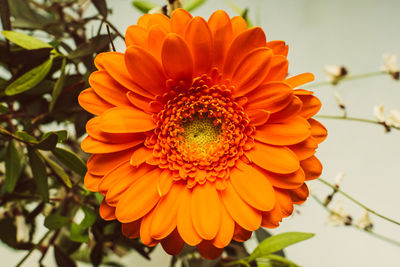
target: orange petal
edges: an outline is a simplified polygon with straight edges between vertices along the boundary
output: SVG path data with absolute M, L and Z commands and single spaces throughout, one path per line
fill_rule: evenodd
M 168 33 L 168 32 L 163 29 L 160 25 L 154 25 L 149 29 L 146 45 L 147 43 L 147 49 L 157 60 L 161 62 L 161 57 L 162 45 L 165 38 Z
M 265 144 L 257 142 L 252 150 L 246 152 L 247 158 L 256 164 L 264 169 L 269 171 L 283 174 L 292 173 L 298 170 L 300 166 L 296 155 L 289 149 L 285 147 L 281 147 L 273 146 Z
M 151 54 L 146 50 L 141 47 L 137 46 L 131 46 L 126 49 L 125 55 L 125 62 L 127 69 L 131 76 L 133 81 L 137 84 L 142 88 L 153 95 L 162 95 L 166 90 L 165 84 L 166 78 L 162 67 L 160 62 Z
M 125 34 L 125 43 L 127 47 L 131 45 L 137 45 L 143 47 L 147 46 L 146 45 L 145 41 L 146 41 L 148 35 L 148 31 L 146 31 L 146 29 L 140 26 L 136 25 L 132 25 L 128 27 Z
M 219 228 L 219 230 L 216 236 L 212 241 L 213 245 L 218 248 L 223 248 L 227 246 L 230 242 L 232 239 L 234 231 L 235 225 L 235 223 L 224 206 L 225 205 L 221 205 L 221 224 Z
M 176 228 L 177 222 L 177 214 L 183 190 L 184 190 L 185 186 L 183 183 L 175 183 L 172 187 L 168 194 L 162 197 L 158 203 L 155 209 L 155 213 L 152 219 L 150 230 L 152 238 L 160 240 L 166 237 Z
M 172 172 L 168 169 L 164 169 L 160 176 L 160 178 L 158 184 L 158 192 L 160 196 L 161 197 L 165 196 L 169 191 L 173 183 L 173 179 Z
M 129 161 L 125 161 L 120 163 L 116 166 L 104 176 L 99 185 L 99 190 L 102 194 L 106 194 L 109 189 L 113 184 L 117 183 L 122 180 L 126 177 L 131 177 L 131 175 L 134 175 L 137 170 L 136 168 L 129 164 Z
M 306 180 L 310 180 L 317 179 L 321 175 L 323 168 L 322 164 L 321 163 L 316 156 L 311 156 L 310 158 L 300 161 L 301 168 L 304 170 L 305 174 Z
M 93 192 L 98 192 L 98 187 L 100 182 L 103 177 L 104 176 L 99 176 L 91 174 L 92 173 L 87 172 L 84 178 L 84 183 L 87 189 Z
M 282 219 L 282 213 L 279 205 L 276 201 L 276 204 L 272 210 L 267 212 L 264 212 L 262 216 L 262 221 L 261 225 L 264 227 L 269 228 L 274 228 L 278 227 L 280 222 Z
M 146 147 L 146 146 L 142 146 L 134 150 L 130 159 L 130 164 L 135 167 L 137 167 L 144 163 L 147 160 L 152 157 L 153 157 L 153 150 Z
M 311 132 L 309 123 L 303 117 L 298 116 L 294 118 L 280 123 L 268 123 L 264 125 L 257 128 L 255 135 L 255 139 L 264 143 L 275 145 L 290 145 L 302 142 L 310 136 Z
M 294 209 L 292 200 L 289 193 L 288 194 L 287 190 L 276 188 L 275 189 L 276 196 L 277 200 L 277 204 L 278 202 L 281 209 L 281 212 L 283 217 L 287 217 L 291 215 L 292 214 Z
M 78 97 L 78 101 L 81 107 L 85 109 L 87 111 L 95 115 L 99 115 L 103 113 L 105 111 L 115 106 L 104 100 L 97 95 L 92 88 L 89 88 L 84 90 L 80 93 Z
M 298 97 L 294 95 L 291 102 L 283 109 L 275 113 L 272 113 L 270 117 L 270 121 L 273 122 L 280 122 L 284 121 L 289 120 L 299 115 L 302 108 L 303 103 L 302 102 Z
M 270 114 L 270 112 L 266 110 L 262 109 L 256 109 L 252 110 L 248 110 L 247 113 L 247 114 L 251 120 L 251 123 L 255 126 L 259 126 L 263 125 L 268 121 Z
M 284 56 L 278 55 L 274 55 L 271 61 L 271 68 L 270 66 L 269 72 L 264 82 L 276 81 L 280 81 L 284 80 L 287 75 L 288 71 L 288 65 L 289 65 L 288 61 Z
M 149 20 L 152 15 L 153 14 L 145 14 L 141 16 L 140 16 L 137 21 L 137 25 L 146 29 L 148 28 L 148 24 Z
M 287 190 L 294 204 L 300 204 L 304 203 L 307 198 L 309 194 L 309 191 L 307 185 L 304 183 L 301 187 L 297 188 L 298 189 Z
M 203 238 L 209 240 L 213 239 L 217 234 L 220 226 L 221 212 L 221 208 L 220 199 L 217 192 L 216 188 L 210 182 L 206 182 L 206 183 L 202 185 L 198 184 L 195 186 L 192 192 L 191 209 L 192 213 L 191 214 L 193 220 L 193 224 L 198 234 Z
M 298 96 L 303 103 L 303 105 L 299 115 L 307 119 L 311 118 L 314 115 L 320 110 L 321 106 L 321 101 L 316 97 L 312 95 L 301 95 L 299 96 Z
M 312 73 L 303 73 L 289 78 L 284 81 L 289 84 L 292 88 L 295 88 L 307 83 L 313 81 L 315 77 L 314 76 Z
M 256 89 L 251 92 L 248 96 L 248 101 L 246 109 L 259 109 L 257 108 L 265 109 L 269 111 L 274 113 L 283 109 L 287 106 L 292 102 L 293 94 L 292 88 L 284 83 L 280 82 L 270 82 L 272 83 L 267 83 L 260 86 Z
M 326 139 L 327 135 L 327 129 L 318 121 L 314 119 L 309 119 L 308 121 L 311 126 L 311 134 L 314 139 L 319 143 L 320 143 Z
M 180 235 L 187 244 L 191 246 L 194 246 L 200 243 L 202 239 L 198 234 L 195 229 L 193 224 L 191 203 L 192 201 L 192 191 L 186 188 L 182 191 L 182 195 L 177 217 L 177 229 Z M 197 211 L 192 211 L 195 212 Z
M 227 186 L 225 190 L 220 191 L 220 194 L 226 209 L 235 221 L 237 223 L 241 226 L 247 230 L 252 231 L 258 229 L 261 223 L 261 212 L 254 208 L 249 205 L 244 201 L 242 199 L 233 187 L 230 181 L 228 181 Z
M 250 205 L 255 208 L 262 211 L 269 211 L 274 207 L 275 203 L 275 196 L 273 188 L 267 177 L 263 175 L 263 173 L 254 168 L 248 164 L 244 164 L 241 170 L 234 168 L 231 171 L 230 175 L 230 179 L 234 188 L 239 195 L 244 200 Z
M 134 133 L 145 132 L 154 129 L 156 126 L 150 115 L 136 108 L 132 107 L 115 107 L 104 112 L 99 118 L 99 128 L 103 131 L 109 133 Z
M 253 231 L 248 231 L 241 227 L 240 225 L 236 224 L 235 223 L 234 236 L 233 234 L 233 239 L 238 242 L 242 242 L 246 241 L 251 238 L 252 232 Z
M 129 223 L 122 223 L 122 227 L 121 228 L 122 232 L 127 238 L 134 239 L 138 238 L 140 234 L 140 226 L 141 220 L 137 220 Z
M 193 69 L 193 62 L 190 50 L 186 43 L 179 35 L 174 33 L 169 33 L 164 41 L 162 51 L 162 62 L 167 76 L 178 81 L 183 80 L 187 82 L 188 86 L 190 86 L 192 81 Z
M 128 91 L 126 95 L 126 96 L 131 103 L 132 104 L 137 108 L 138 108 L 148 113 L 157 113 L 160 111 L 162 111 L 158 108 L 156 108 L 150 103 L 154 102 L 153 100 L 142 96 L 135 93 L 131 91 Z
M 101 53 L 96 56 L 95 61 L 95 65 L 100 67 L 108 72 L 112 78 L 126 88 L 138 94 L 149 98 L 153 98 L 154 96 L 151 91 L 147 91 L 134 82 L 130 74 L 129 73 L 125 63 L 125 58 L 123 53 L 115 52 L 108 52 L 104 53 Z
M 274 187 L 289 189 L 294 189 L 299 187 L 304 183 L 305 179 L 305 175 L 304 171 L 300 168 L 298 170 L 292 173 L 286 174 L 275 173 L 260 169 L 259 170 L 269 181 Z
M 200 244 L 197 245 L 197 248 L 200 254 L 206 259 L 210 260 L 218 258 L 222 253 L 223 249 L 224 248 L 218 248 L 213 245 L 211 241 L 207 240 L 203 240 Z
M 236 16 L 231 18 L 232 30 L 232 39 L 234 39 L 239 35 L 245 31 L 247 30 L 247 24 L 245 20 L 240 16 Z
M 208 20 L 208 24 L 213 37 L 214 43 L 214 65 L 221 69 L 222 68 L 226 53 L 232 40 L 232 27 L 230 19 L 228 14 L 225 11 L 219 10 L 213 13 Z
M 223 78 L 231 78 L 238 66 L 241 61 L 253 50 L 257 48 L 264 47 L 266 43 L 266 39 L 265 35 L 263 31 L 260 27 L 255 27 L 245 31 L 235 38 L 229 48 L 227 53 L 223 69 Z M 234 27 L 233 20 L 232 23 L 233 31 L 235 30 Z
M 121 173 L 120 171 L 112 174 L 107 174 L 107 178 L 111 184 L 108 189 L 106 196 L 106 200 L 108 204 L 112 206 L 116 206 L 122 197 L 124 192 L 136 181 L 154 169 L 154 166 L 149 165 L 145 164 L 140 166 L 139 168 L 135 168 L 131 169 L 131 172 L 126 172 L 119 176 L 115 174 Z
M 187 27 L 185 34 L 185 39 L 192 53 L 194 64 L 194 72 L 196 76 L 209 73 L 213 59 L 213 44 L 212 35 L 209 28 L 207 22 L 203 18 L 199 17 L 192 18 Z
M 236 97 L 245 95 L 251 92 L 261 84 L 264 80 L 268 73 L 272 56 L 272 51 L 268 48 L 258 48 L 251 51 L 243 60 L 235 71 L 232 77 L 232 82 L 235 86 L 234 94 Z
M 122 162 L 125 162 L 129 160 L 131 156 L 132 152 L 131 148 L 130 150 L 126 150 L 118 152 L 106 154 L 95 154 L 91 155 L 87 162 L 88 171 L 92 174 L 97 175 L 104 175 L 111 170 L 117 165 Z
M 146 140 L 144 135 L 140 138 L 135 139 L 137 140 L 132 140 L 131 142 L 123 143 L 105 143 L 88 136 L 81 142 L 81 149 L 87 153 L 97 153 L 101 154 L 106 153 L 111 153 L 126 150 L 142 143 Z
M 160 198 L 157 189 L 158 179 L 161 172 L 160 168 L 156 168 L 140 178 L 125 191 L 122 197 L 118 203 L 116 211 L 116 216 L 120 222 L 129 222 L 134 221 L 139 219 L 145 215 L 156 205 Z
M 308 95 L 313 95 L 313 92 L 308 90 L 302 89 L 296 89 L 292 92 L 297 96 Z
M 180 8 L 181 9 L 176 9 L 171 15 L 170 24 L 171 22 L 171 32 L 177 33 L 182 36 L 183 36 L 187 26 L 192 17 L 192 16 L 189 12 L 185 10 Z
M 267 47 L 271 48 L 273 51 L 275 55 L 281 55 L 285 57 L 287 57 L 288 51 L 288 46 L 284 41 L 278 40 L 274 40 L 276 41 L 270 41 L 266 43 Z
M 168 254 L 173 255 L 178 255 L 184 246 L 184 242 L 182 238 L 179 235 L 176 229 L 170 234 L 170 235 L 161 241 L 161 244 L 163 248 Z
M 155 212 L 155 208 L 152 209 L 152 210 L 145 215 L 141 221 L 140 228 L 140 239 L 144 245 L 152 247 L 159 243 L 159 241 L 152 238 L 151 239 L 151 234 L 150 230 L 152 218 Z
M 149 30 L 152 26 L 157 25 L 163 28 L 166 32 L 170 32 L 171 31 L 170 20 L 168 17 L 160 13 L 154 13 L 153 15 L 152 13 L 148 20 L 147 27 Z
M 105 220 L 114 220 L 116 219 L 115 212 L 115 208 L 110 206 L 106 203 L 104 199 L 103 200 L 99 208 L 99 213 L 101 217 Z
M 310 137 L 303 141 L 297 144 L 289 146 L 287 147 L 289 148 L 296 154 L 299 159 L 299 160 L 303 160 L 312 156 L 315 154 L 315 150 L 318 146 L 318 144 L 312 136 L 310 136 Z

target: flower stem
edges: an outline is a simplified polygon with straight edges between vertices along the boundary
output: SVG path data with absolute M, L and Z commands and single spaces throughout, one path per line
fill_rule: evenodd
M 352 225 L 348 225 L 356 229 L 367 233 L 377 238 L 392 244 L 398 246 L 400 246 L 400 242 L 397 241 L 389 238 L 380 234 L 374 232 L 370 230 L 366 230 L 357 226 L 358 225 L 350 224 Z M 330 213 L 340 217 L 342 217 L 342 216 L 333 210 L 328 208 L 319 198 L 314 195 L 311 195 L 317 203 L 321 205 L 321 207 L 322 207 Z
M 378 72 L 373 72 L 355 75 L 350 76 L 346 76 L 337 80 L 335 84 L 330 81 L 324 81 L 312 83 L 308 85 L 302 86 L 305 88 L 315 87 L 319 87 L 329 85 L 336 85 L 340 82 L 344 81 L 348 81 L 366 78 L 383 75 L 385 75 L 390 74 L 386 71 L 376 71 Z
M 333 185 L 321 178 L 318 179 L 318 180 L 328 186 L 335 190 L 341 194 L 345 197 L 359 206 L 363 208 L 369 212 L 383 219 L 392 223 L 400 226 L 400 222 L 396 221 L 385 216 L 371 209 L 365 205 L 361 203 L 337 187 Z
M 329 119 L 346 120 L 350 121 L 354 121 L 366 123 L 382 125 L 385 126 L 383 123 L 378 121 L 369 119 L 361 118 L 350 117 L 344 116 L 326 115 L 317 115 L 316 118 Z M 400 127 L 392 126 L 387 126 L 387 127 L 395 129 L 400 130 Z
M 28 258 L 32 253 L 34 250 L 40 248 L 40 246 L 47 237 L 52 231 L 53 230 L 49 230 L 32 249 L 30 249 L 28 253 L 20 260 L 16 266 L 16 267 L 20 267 Z
M 250 267 L 250 265 L 245 259 L 247 258 L 243 258 L 243 259 L 238 260 L 223 264 L 223 266 L 229 266 L 242 265 L 248 267 Z

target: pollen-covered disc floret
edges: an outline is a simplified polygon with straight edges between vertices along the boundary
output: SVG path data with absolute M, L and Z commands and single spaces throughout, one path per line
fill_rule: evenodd
M 185 180 L 190 189 L 197 183 L 203 184 L 207 181 L 216 182 L 217 189 L 224 189 L 226 185 L 226 180 L 229 176 L 229 168 L 233 167 L 238 159 L 244 154 L 244 150 L 249 150 L 254 144 L 254 140 L 251 136 L 255 129 L 243 108 L 236 103 L 231 93 L 232 87 L 225 84 L 212 84 L 215 82 L 210 77 L 204 75 L 195 79 L 191 88 L 182 92 L 170 89 L 164 108 L 157 116 L 157 127 L 152 135 L 148 137 L 145 144 L 149 148 L 153 149 L 154 156 L 158 161 L 160 168 L 169 168 L 172 172 L 174 180 Z

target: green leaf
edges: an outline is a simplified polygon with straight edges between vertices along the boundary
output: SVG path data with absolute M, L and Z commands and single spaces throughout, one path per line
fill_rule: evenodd
M 52 99 L 49 106 L 49 111 L 51 112 L 53 109 L 58 97 L 62 91 L 63 88 L 65 83 L 65 79 L 66 75 L 65 76 L 66 70 L 66 58 L 64 57 L 62 61 L 61 71 L 60 76 L 57 80 L 54 86 L 52 93 Z
M 106 18 L 107 16 L 108 11 L 107 9 L 107 5 L 105 0 L 92 0 L 92 2 L 95 6 L 96 8 L 103 17 Z
M 87 228 L 84 228 L 77 224 L 78 223 L 73 222 L 71 225 L 70 232 L 70 238 L 71 240 L 76 242 L 85 243 L 89 241 L 89 237 L 87 232 Z
M 314 233 L 291 232 L 279 234 L 270 237 L 261 242 L 251 254 L 248 259 L 249 262 L 261 257 L 268 255 L 272 253 L 283 249 L 291 245 L 310 238 L 314 236 Z
M 44 133 L 42 137 L 42 140 L 46 139 L 49 135 L 54 134 L 56 134 L 58 137 L 58 143 L 63 143 L 66 139 L 67 141 L 68 133 L 66 130 L 60 130 L 58 131 L 53 131 Z
M 267 238 L 272 236 L 268 231 L 261 227 L 255 231 L 256 236 L 258 243 L 260 243 Z M 274 253 L 283 257 L 285 256 L 285 254 L 283 250 L 281 250 L 274 252 Z
M 42 139 L 39 143 L 34 146 L 34 148 L 42 150 L 53 150 L 56 146 L 58 142 L 58 135 L 52 132 L 51 133 L 45 136 Z
M 30 165 L 35 183 L 38 191 L 42 197 L 44 202 L 49 202 L 48 182 L 46 168 L 44 161 L 40 155 L 37 151 L 31 148 L 28 148 L 28 154 L 30 162 Z
M 269 254 L 271 255 L 264 256 L 260 258 L 257 259 L 257 265 L 260 266 L 264 266 L 262 265 L 258 265 L 263 262 L 264 259 L 266 259 L 273 262 L 278 262 L 285 266 L 292 267 L 300 267 L 292 261 L 289 260 L 281 256 L 274 254 Z
M 21 76 L 16 80 L 6 87 L 5 92 L 5 94 L 10 96 L 13 95 L 19 94 L 26 91 L 31 89 L 42 81 L 46 76 L 50 70 L 53 62 L 53 57 L 50 57 L 50 58 L 40 65 L 32 69 Z
M 72 184 L 67 173 L 64 170 L 64 169 L 55 162 L 49 158 L 48 157 L 44 157 L 45 160 L 49 166 L 60 179 L 64 182 L 67 187 L 72 188 Z
M 8 144 L 6 153 L 5 164 L 5 178 L 3 186 L 5 191 L 9 193 L 13 192 L 16 185 L 17 181 L 20 176 L 23 167 L 22 160 L 17 149 L 16 150 L 15 144 L 13 140 L 11 140 Z
M 2 114 L 10 112 L 9 111 L 8 107 L 6 105 L 2 104 L 0 104 L 0 113 Z
M 102 242 L 98 242 L 93 248 L 91 251 L 90 256 L 91 264 L 92 262 L 93 266 L 98 266 L 101 264 L 103 257 L 104 252 L 103 250 L 103 246 L 104 246 Z
M 75 267 L 77 266 L 75 262 L 66 254 L 62 251 L 60 247 L 56 245 L 54 245 L 54 254 L 56 262 L 58 267 Z
M 2 33 L 5 37 L 5 38 L 14 43 L 26 49 L 31 49 L 48 48 L 52 48 L 52 46 L 51 45 L 36 38 L 23 33 L 11 31 L 2 31 Z
M 202 5 L 207 1 L 205 0 L 187 0 L 189 1 L 185 1 L 183 7 L 185 10 L 189 11 L 189 12 L 194 10 L 201 6 Z
M 94 209 L 88 206 L 83 206 L 81 207 L 85 215 L 85 216 L 81 223 L 80 224 L 81 228 L 86 229 L 92 226 L 95 222 L 97 217 L 95 212 Z
M 104 49 L 107 45 L 109 45 L 110 40 L 108 35 L 99 35 L 89 40 L 88 43 L 85 43 L 81 45 L 75 50 L 68 54 L 68 58 L 71 59 L 75 59 L 87 56 L 97 52 L 100 50 Z
M 36 142 L 36 138 L 24 131 L 17 131 L 15 134 L 20 138 L 25 141 L 30 142 Z
M 159 5 L 150 1 L 133 1 L 132 4 L 134 7 L 143 13 L 147 13 L 151 10 L 159 6 Z
M 84 177 L 87 171 L 86 165 L 84 161 L 81 158 L 71 151 L 67 150 L 63 148 L 56 147 L 52 152 L 60 162 L 64 164 L 64 165 L 83 177 Z
M 8 0 L 0 0 L 0 15 L 3 28 L 3 29 L 8 30 L 12 29 L 11 28 L 10 11 Z
M 44 225 L 50 230 L 56 230 L 68 224 L 70 220 L 67 217 L 59 215 L 60 214 L 50 214 L 45 218 Z

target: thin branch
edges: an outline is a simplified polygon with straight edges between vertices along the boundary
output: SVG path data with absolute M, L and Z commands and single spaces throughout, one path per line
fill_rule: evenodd
M 107 22 L 106 25 L 107 32 L 110 40 L 110 41 L 112 48 L 115 53 L 116 49 L 113 42 L 112 36 L 110 30 L 110 26 Z
M 308 85 L 303 86 L 304 88 L 319 87 L 323 86 L 330 85 L 334 86 L 343 81 L 349 81 L 361 79 L 366 78 L 383 75 L 388 75 L 390 74 L 386 71 L 376 71 L 378 72 L 373 72 L 355 75 L 349 76 L 345 76 L 342 78 L 340 78 L 333 83 L 332 81 L 323 81 L 319 82 L 311 83 Z
M 388 127 L 389 129 L 393 129 L 400 130 L 400 127 L 392 126 L 390 126 L 386 124 L 383 122 L 381 122 L 374 120 L 362 118 L 350 117 L 341 116 L 331 115 L 317 115 L 316 118 L 329 119 L 344 120 L 361 122 L 366 123 L 381 125 L 385 127 L 385 128 Z
M 40 246 L 51 232 L 53 231 L 51 230 L 49 230 L 32 249 L 30 249 L 28 253 L 20 260 L 16 266 L 17 267 L 19 267 L 25 262 L 35 249 L 40 249 Z

